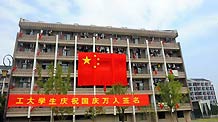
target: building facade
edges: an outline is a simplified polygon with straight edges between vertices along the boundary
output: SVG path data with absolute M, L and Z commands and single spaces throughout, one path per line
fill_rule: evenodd
M 13 88 L 9 90 L 11 94 L 22 93 L 29 94 L 37 92 L 34 90 L 35 82 L 38 76 L 35 72 L 36 64 L 42 68 L 42 76 L 45 80 L 48 76 L 47 71 L 48 66 L 52 63 L 55 65 L 60 64 L 64 73 L 69 68 L 73 69 L 71 74 L 72 84 L 72 89 L 67 93 L 72 94 L 104 94 L 103 87 L 81 87 L 77 86 L 77 79 L 78 61 L 77 56 L 78 52 L 120 53 L 126 54 L 127 72 L 127 77 L 129 84 L 129 93 L 149 94 L 150 98 L 151 108 L 158 116 L 152 118 L 160 122 L 168 122 L 170 118 L 170 114 L 165 109 L 161 109 L 157 104 L 161 101 L 157 91 L 155 89 L 157 82 L 164 82 L 169 72 L 173 72 L 175 76 L 183 85 L 181 92 L 185 95 L 184 96 L 189 98 L 188 89 L 186 79 L 186 74 L 182 56 L 180 44 L 176 42 L 176 38 L 178 35 L 177 31 L 171 30 L 156 31 L 140 29 L 115 28 L 110 26 L 106 27 L 101 27 L 93 25 L 89 26 L 85 26 L 77 24 L 67 25 L 69 24 L 53 23 L 33 22 L 22 19 L 19 21 L 20 31 L 17 35 L 14 52 L 14 59 L 12 77 L 10 84 Z M 50 108 L 36 108 L 30 109 L 23 107 L 17 108 L 9 108 L 7 111 L 7 120 L 12 121 L 49 121 L 50 117 Z M 126 113 L 125 120 L 127 122 L 132 122 L 149 121 L 148 116 L 140 108 L 134 107 L 128 107 L 125 112 Z M 185 122 L 190 121 L 190 115 L 191 107 L 189 99 L 181 103 L 177 113 L 179 120 Z M 115 121 L 119 121 L 119 117 L 113 107 L 104 107 L 105 113 L 97 117 L 95 121 L 103 121 L 108 122 Z M 87 107 L 77 107 L 79 108 L 74 108 L 75 114 L 69 114 L 67 118 L 68 121 L 84 122 L 89 121 L 84 117 L 84 113 Z
M 1 94 L 6 94 L 8 90 L 10 75 L 11 71 L 11 67 L 10 66 L 6 66 L 0 65 L 0 86 Z
M 192 78 L 194 79 L 191 79 L 187 80 L 189 89 L 190 91 L 190 97 L 192 102 L 196 102 L 202 100 L 209 100 L 211 105 L 217 105 L 217 101 L 215 92 L 212 82 L 209 80 L 200 78 L 196 79 Z

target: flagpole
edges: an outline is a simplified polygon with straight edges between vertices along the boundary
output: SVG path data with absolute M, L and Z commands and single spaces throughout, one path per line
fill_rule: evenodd
M 93 37 L 93 52 L 95 52 L 95 37 Z M 93 89 L 94 87 L 94 95 L 96 95 L 96 86 L 94 85 Z
M 58 44 L 58 35 L 56 35 L 56 39 L 55 52 L 54 66 L 54 72 L 53 76 L 57 75 L 56 74 L 57 60 Z M 51 107 L 51 109 L 50 113 L 51 111 L 50 116 L 50 122 L 53 122 L 53 111 Z
M 95 37 L 93 35 L 93 52 L 95 52 Z M 96 95 L 96 85 L 93 86 L 94 91 L 94 95 Z M 96 108 L 94 106 L 94 116 L 95 114 Z M 95 77 L 95 76 L 94 75 L 94 77 Z M 94 82 L 95 82 L 95 81 L 94 80 Z
M 33 92 L 34 82 L 35 73 L 36 65 L 36 59 L 38 47 L 38 44 L 39 34 L 37 34 L 36 43 L 34 57 L 33 67 L 32 72 L 32 78 L 31 83 L 30 94 L 31 96 Z M 31 108 L 33 107 L 29 106 L 28 109 L 28 116 L 26 117 L 30 118 L 30 116 Z
M 77 70 L 76 69 L 77 65 L 76 67 L 77 63 L 76 64 L 77 56 L 77 34 L 75 37 L 75 43 L 74 56 L 74 78 L 73 91 L 73 95 L 76 95 L 76 72 Z M 75 111 L 76 107 L 74 105 L 73 110 L 73 122 L 75 122 Z
M 114 39 L 110 38 L 111 48 L 111 53 L 113 53 L 113 40 Z M 114 115 L 116 115 L 116 106 L 112 106 L 114 107 Z
M 127 43 L 127 44 L 128 58 L 129 72 L 130 78 L 130 84 L 131 94 L 133 94 L 133 87 L 132 74 L 131 62 L 130 55 L 130 49 L 129 44 L 129 40 L 127 37 L 127 41 L 126 39 Z M 135 110 L 135 106 L 132 106 L 133 112 L 133 122 L 136 122 Z
M 163 45 L 163 42 L 161 40 L 162 53 L 164 62 L 165 74 L 167 77 L 168 75 L 168 73 L 166 63 L 166 59 Z M 168 81 L 168 80 L 167 79 L 167 81 Z
M 148 40 L 146 40 L 147 51 L 149 64 L 149 70 L 150 68 L 149 72 L 150 70 L 150 76 L 152 91 L 152 95 L 154 104 L 155 114 L 155 118 L 156 122 L 158 122 L 157 109 L 155 95 L 154 86 L 153 82 L 154 84 L 152 70 L 151 65 L 150 54 L 149 49 Z

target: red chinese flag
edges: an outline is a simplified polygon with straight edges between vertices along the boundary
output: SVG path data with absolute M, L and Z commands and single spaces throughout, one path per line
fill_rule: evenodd
M 78 56 L 79 61 L 78 62 L 78 85 L 81 86 L 94 86 L 92 85 L 101 86 L 109 86 L 120 83 L 120 84 L 125 85 L 127 85 L 126 65 L 126 55 L 124 54 L 116 54 L 96 53 L 90 53 L 92 52 L 87 53 L 81 52 L 78 54 L 79 58 Z

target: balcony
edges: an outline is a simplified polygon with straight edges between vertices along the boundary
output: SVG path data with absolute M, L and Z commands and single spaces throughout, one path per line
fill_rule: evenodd
M 56 36 L 47 36 L 43 35 L 41 40 L 38 41 L 40 42 L 53 44 L 56 43 Z
M 66 61 L 73 61 L 74 60 L 74 56 L 59 56 L 58 55 L 57 60 Z
M 32 113 L 31 111 L 31 116 L 49 116 L 51 113 L 51 109 L 50 108 L 42 107 L 36 107 L 38 108 L 33 108 Z
M 36 42 L 36 35 L 27 35 L 23 34 L 22 37 L 18 38 L 18 41 L 25 42 Z M 56 37 L 57 36 L 47 36 L 43 35 L 41 40 L 39 40 L 39 42 L 48 43 L 55 43 Z
M 163 63 L 163 57 L 152 57 L 150 58 L 151 62 L 159 63 Z
M 12 76 L 23 77 L 31 77 L 32 75 L 32 69 L 22 69 L 18 68 L 13 72 Z M 43 70 L 43 68 L 41 73 L 42 77 L 48 77 L 48 71 L 47 70 Z M 35 74 L 36 78 L 38 76 L 38 72 L 36 72 Z
M 9 108 L 7 112 L 7 117 L 23 117 L 27 116 L 28 112 L 28 107 L 24 107 L 26 108 Z M 33 108 L 31 112 L 31 116 L 50 116 L 50 112 L 51 114 L 50 108 L 44 107 L 36 107 L 38 108 Z M 76 107 L 75 111 L 75 115 L 84 115 L 84 112 L 90 107 Z M 103 107 L 104 112 L 105 110 L 104 114 L 113 114 L 114 112 L 114 107 Z M 132 113 L 132 107 L 128 107 L 125 111 L 125 113 Z M 69 114 L 65 113 L 68 115 L 73 115 L 73 113 L 67 113 Z M 137 108 L 136 112 L 140 112 Z
M 146 44 L 139 44 L 131 43 L 129 44 L 130 48 L 146 48 L 147 47 Z
M 25 52 L 21 51 L 15 51 L 14 57 L 18 59 L 33 59 L 34 57 L 34 52 L 27 52 L 23 51 Z
M 182 63 L 183 62 L 181 57 L 166 57 L 166 62 L 169 63 Z
M 150 74 L 134 74 L 133 72 L 132 77 L 133 78 L 150 78 Z
M 149 48 L 161 48 L 161 43 L 159 42 L 151 42 L 148 44 Z
M 10 89 L 10 94 L 30 94 L 30 88 L 12 88 L 14 89 Z M 36 94 L 38 92 L 34 91 L 33 90 L 33 95 L 35 93 Z
M 79 38 L 77 43 L 83 45 L 93 45 L 93 39 L 91 38 L 81 38 L 80 40 Z
M 191 104 L 189 103 L 179 103 L 179 109 L 178 107 L 177 111 L 188 110 L 192 110 Z M 169 111 L 169 110 L 162 108 L 164 109 L 160 109 L 159 105 L 157 105 L 157 108 L 158 112 L 163 111 Z
M 28 112 L 28 108 L 27 107 L 23 108 L 25 107 L 21 108 L 8 108 L 6 116 L 9 117 L 18 117 L 27 116 Z
M 127 47 L 127 43 L 126 40 L 113 40 L 113 46 L 122 47 Z
M 12 76 L 13 76 L 16 77 L 14 76 L 21 77 L 31 77 L 32 75 L 32 69 L 22 69 L 18 68 L 13 72 Z
M 110 46 L 111 44 L 110 39 L 96 39 L 95 42 L 96 45 L 101 46 L 99 45 Z
M 136 63 L 142 63 L 146 62 L 147 64 L 148 60 L 147 58 L 136 58 L 138 59 L 134 58 L 131 58 L 131 62 Z
M 163 45 L 165 50 L 166 49 L 179 49 L 180 47 L 179 48 L 179 43 L 165 43 Z
M 37 59 L 48 60 L 54 60 L 55 54 L 56 53 L 49 52 L 45 53 L 41 52 L 37 57 Z
M 178 74 L 178 78 L 186 78 L 186 76 L 185 72 L 183 72 L 179 71 Z
M 153 78 L 166 78 L 166 75 L 164 71 L 157 71 L 157 74 L 153 74 Z
M 137 94 L 150 94 L 151 95 L 153 93 L 152 90 L 134 90 L 134 93 Z
M 60 44 L 69 45 L 74 45 L 75 44 L 75 40 L 65 40 L 61 39 L 57 42 Z
M 22 37 L 20 37 L 16 36 L 18 37 L 18 41 L 23 42 L 36 42 L 36 35 L 27 35 L 23 34 Z

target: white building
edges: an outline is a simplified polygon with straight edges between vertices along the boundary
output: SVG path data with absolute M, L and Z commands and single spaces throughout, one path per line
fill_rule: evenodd
M 186 82 L 188 82 L 188 86 L 190 90 L 190 97 L 192 102 L 194 102 L 202 100 L 209 100 L 210 102 L 210 104 L 216 105 L 217 103 L 217 101 L 214 88 L 212 82 L 206 79 L 201 78 L 198 78 L 194 79 L 190 79 Z

